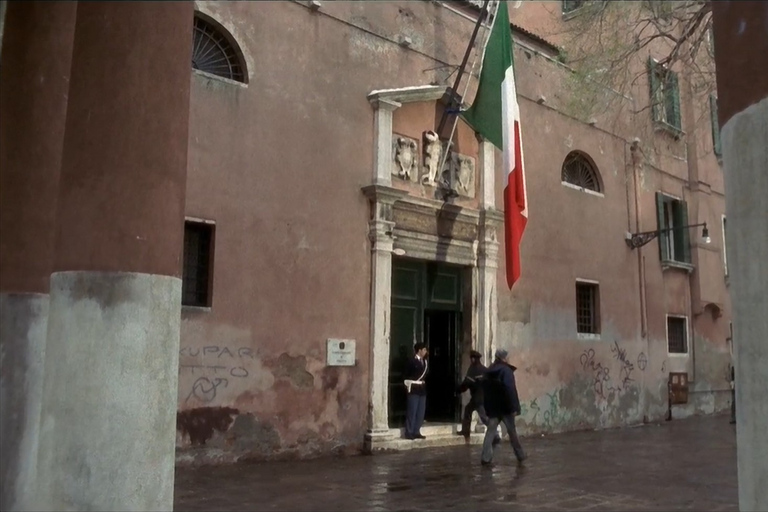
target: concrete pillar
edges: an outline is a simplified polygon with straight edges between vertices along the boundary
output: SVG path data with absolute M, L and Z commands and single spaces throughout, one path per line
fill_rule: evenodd
M 768 143 L 768 69 L 762 64 L 768 51 L 766 24 L 768 17 L 768 2 L 712 2 L 717 73 L 718 101 L 726 191 L 726 213 L 728 221 L 727 244 L 731 298 L 733 307 L 736 395 L 739 506 L 742 511 L 768 511 L 768 453 L 768 395 L 765 390 L 768 379 L 768 297 L 766 290 L 768 280 L 768 202 Z
M 26 498 L 33 492 L 43 375 L 43 358 L 47 327 L 49 281 L 52 267 L 55 211 L 65 126 L 76 4 L 68 2 L 3 2 L 4 26 L 0 82 L 0 249 L 0 414 L 0 510 L 21 510 L 27 508 Z
M 183 231 L 188 135 L 193 2 L 80 2 L 78 6 L 74 40 L 69 100 L 56 224 L 55 260 L 52 274 L 38 464 L 39 510 L 172 510 L 173 501 L 175 436 Z

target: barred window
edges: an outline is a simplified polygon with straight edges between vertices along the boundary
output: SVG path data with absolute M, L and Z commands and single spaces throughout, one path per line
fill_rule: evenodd
M 667 316 L 667 328 L 668 350 L 669 353 L 685 354 L 688 352 L 687 341 L 687 319 L 682 317 Z
M 205 19 L 198 12 L 194 19 L 194 29 L 192 63 L 192 68 L 246 84 L 245 67 L 242 62 L 239 49 L 234 40 L 223 28 L 215 26 L 213 22 Z
M 591 161 L 584 153 L 578 151 L 574 151 L 568 154 L 562 166 L 561 173 L 561 182 L 567 183 L 589 190 L 602 193 L 602 189 L 598 173 L 594 165 Z
M 599 304 L 599 285 L 592 283 L 576 282 L 576 302 L 577 332 L 581 334 L 600 334 Z
M 185 221 L 182 288 L 182 305 L 198 307 L 210 307 L 212 295 L 212 262 L 214 235 L 214 225 L 202 222 Z

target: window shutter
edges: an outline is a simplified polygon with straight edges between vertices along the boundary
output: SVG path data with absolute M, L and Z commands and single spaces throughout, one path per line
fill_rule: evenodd
M 664 229 L 669 227 L 665 225 L 664 216 L 664 208 L 665 198 L 663 194 L 657 191 L 656 196 L 657 213 L 658 229 Z M 661 261 L 668 261 L 669 257 L 667 245 L 667 241 L 668 233 L 661 233 L 658 237 L 658 241 Z
M 672 96 L 672 115 L 668 122 L 678 129 L 681 129 L 680 95 L 677 73 L 669 71 L 667 79 L 668 79 L 669 92 Z
M 721 149 L 720 130 L 717 106 L 717 99 L 715 95 L 711 93 L 710 98 L 711 124 L 712 128 L 713 148 L 714 154 L 717 156 L 721 156 Z
M 656 71 L 656 64 L 652 58 L 649 58 L 648 63 L 649 82 L 650 90 L 650 97 L 652 117 L 653 121 L 660 121 L 659 109 L 664 107 L 662 105 L 658 105 L 656 101 L 657 93 L 660 86 Z
M 687 263 L 691 263 L 691 258 L 690 235 L 689 229 L 677 229 L 674 237 L 676 253 L 680 255 L 679 261 Z M 680 228 L 688 225 L 687 203 L 684 201 L 675 201 L 674 206 L 675 210 L 674 215 L 675 221 Z

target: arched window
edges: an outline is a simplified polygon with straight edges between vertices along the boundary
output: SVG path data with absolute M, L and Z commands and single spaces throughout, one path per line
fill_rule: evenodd
M 577 151 L 569 153 L 562 165 L 561 178 L 562 182 L 571 184 L 584 189 L 596 192 L 602 192 L 601 180 L 595 166 L 587 155 Z
M 213 21 L 203 17 L 200 13 L 196 13 L 194 20 L 194 32 L 192 62 L 192 68 L 246 84 L 245 68 L 239 49 L 231 36 L 221 27 L 215 25 Z

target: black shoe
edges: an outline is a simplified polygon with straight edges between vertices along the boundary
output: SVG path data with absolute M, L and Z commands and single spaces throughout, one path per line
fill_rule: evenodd
M 471 433 L 462 431 L 457 431 L 456 434 L 457 435 L 465 437 L 469 437 Z
M 481 460 L 481 466 L 490 468 L 491 467 L 493 466 L 493 462 L 491 461 L 485 461 Z
M 529 457 L 527 456 L 529 455 L 525 454 L 521 457 L 518 457 L 517 459 L 518 463 L 522 463 L 524 461 Z
M 415 439 L 426 439 L 426 436 L 419 434 L 415 436 Z

